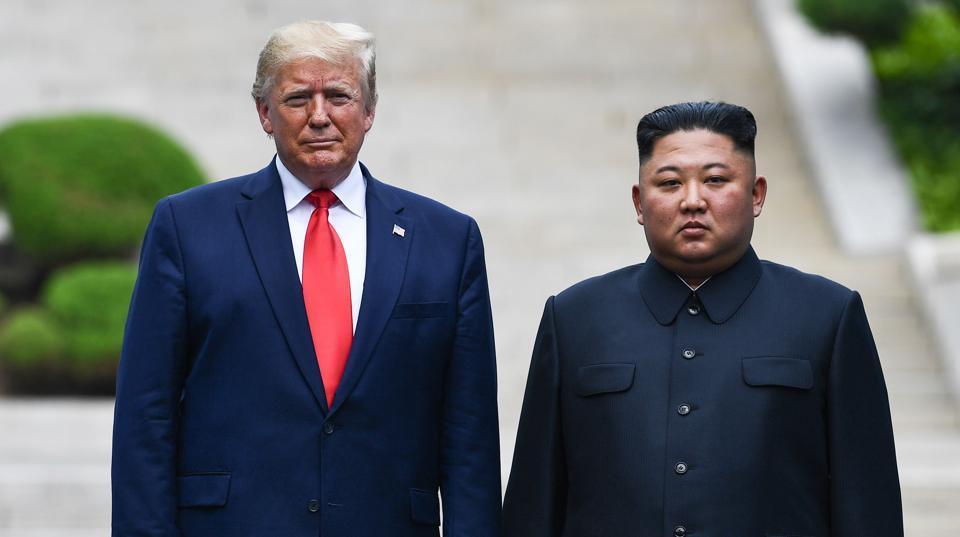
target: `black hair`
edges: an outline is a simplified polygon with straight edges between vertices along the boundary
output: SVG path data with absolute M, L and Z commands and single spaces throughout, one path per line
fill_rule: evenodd
M 687 131 L 702 129 L 730 137 L 736 149 L 753 157 L 757 130 L 755 118 L 749 110 L 741 106 L 720 102 L 701 101 L 680 103 L 662 107 L 643 116 L 637 127 L 637 142 L 641 167 L 652 155 L 655 142 L 661 138 L 680 130 Z

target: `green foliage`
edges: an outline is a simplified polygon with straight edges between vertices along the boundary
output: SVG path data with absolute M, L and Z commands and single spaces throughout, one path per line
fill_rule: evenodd
M 881 81 L 889 81 L 898 83 L 934 81 L 941 85 L 945 82 L 955 84 L 960 80 L 960 17 L 957 12 L 944 6 L 927 6 L 919 8 L 907 27 L 902 40 L 895 45 L 877 49 L 873 53 L 873 60 L 876 73 Z
M 825 32 L 850 34 L 869 46 L 892 42 L 897 40 L 910 13 L 911 0 L 798 0 L 800 10 L 811 22 L 816 27 Z
M 903 41 L 899 45 L 875 49 L 871 55 L 880 84 L 880 110 L 890 127 L 890 131 L 910 171 L 926 228 L 933 231 L 960 230 L 960 145 L 960 15 L 943 5 L 925 7 L 918 10 L 905 32 Z
M 126 263 L 108 263 L 81 263 L 60 271 L 52 276 L 44 292 L 44 303 L 63 334 L 65 356 L 76 364 L 96 362 L 115 362 L 119 357 L 125 320 L 137 272 L 134 265 Z
M 44 306 L 15 311 L 0 328 L 0 363 L 11 378 L 29 386 L 11 386 L 14 391 L 68 393 L 77 389 L 108 393 L 112 386 L 113 373 L 119 357 L 126 314 L 136 275 L 136 267 L 132 264 L 109 262 L 79 264 L 62 270 L 53 275 L 44 292 Z
M 0 201 L 9 213 L 15 241 L 20 248 L 47 262 L 64 261 L 83 257 L 124 254 L 136 247 L 150 218 L 152 207 L 160 197 L 203 183 L 203 175 L 192 157 L 174 141 L 159 131 L 134 120 L 101 115 L 75 115 L 19 121 L 0 131 Z
M 60 331 L 56 324 L 47 313 L 39 309 L 26 309 L 14 312 L 0 329 L 0 361 L 15 366 L 22 366 L 30 364 L 41 364 L 55 360 L 60 357 L 63 349 L 63 342 Z

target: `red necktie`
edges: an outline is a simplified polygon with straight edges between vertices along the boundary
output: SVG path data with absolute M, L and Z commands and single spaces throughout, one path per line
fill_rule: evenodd
M 345 368 L 353 337 L 352 312 L 349 276 L 346 257 L 340 238 L 328 220 L 329 207 L 337 201 L 335 194 L 329 190 L 319 190 L 309 193 L 307 198 L 315 207 L 308 224 L 304 245 L 302 275 L 303 296 L 310 328 L 328 405 L 332 406 L 334 395 Z

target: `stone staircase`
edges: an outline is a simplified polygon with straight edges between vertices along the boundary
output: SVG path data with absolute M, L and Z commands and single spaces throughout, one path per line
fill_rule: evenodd
M 273 153 L 261 134 L 247 93 L 257 52 L 272 28 L 303 16 L 356 21 L 378 34 L 381 101 L 362 156 L 374 174 L 389 182 L 428 194 L 477 217 L 484 234 L 497 333 L 504 478 L 509 470 L 518 415 L 534 335 L 545 298 L 583 278 L 642 260 L 648 254 L 628 194 L 637 174 L 633 130 L 638 117 L 660 105 L 683 100 L 721 99 L 749 106 L 759 120 L 758 165 L 771 184 L 768 204 L 757 224 L 755 245 L 761 257 L 826 275 L 862 292 L 881 354 L 891 397 L 909 537 L 960 534 L 960 418 L 941 378 L 936 348 L 928 337 L 900 256 L 853 258 L 838 250 L 806 162 L 775 66 L 749 0 L 594 0 L 412 0 L 402 3 L 368 0 L 312 8 L 296 1 L 194 2 L 188 11 L 169 5 L 108 1 L 102 17 L 89 17 L 86 6 L 61 0 L 7 0 L 0 23 L 4 52 L 0 57 L 0 84 L 15 89 L 0 102 L 0 122 L 27 113 L 84 107 L 127 111 L 152 120 L 185 140 L 215 178 L 236 175 L 261 167 Z M 4 537 L 89 537 L 109 535 L 110 401 L 0 399 L 0 534 Z

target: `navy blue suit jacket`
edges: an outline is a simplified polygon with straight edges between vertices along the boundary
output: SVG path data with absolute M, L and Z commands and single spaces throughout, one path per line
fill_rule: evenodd
M 830 281 L 758 259 L 751 248 L 733 267 L 707 281 L 696 293 L 654 260 L 582 282 L 548 300 L 533 355 L 504 510 L 505 537 L 903 537 L 900 493 L 887 395 L 878 357 L 859 294 Z
M 273 163 L 257 173 L 198 187 L 162 200 L 157 206 L 142 248 L 140 270 L 130 309 L 118 377 L 113 452 L 113 536 L 118 537 L 425 537 L 438 535 L 440 516 L 438 489 L 442 492 L 445 536 L 498 537 L 500 520 L 500 483 L 494 342 L 482 243 L 475 221 L 434 201 L 379 182 L 363 169 L 367 185 L 367 267 L 359 317 L 346 369 L 332 405 L 328 408 L 313 348 L 291 243 L 280 179 Z

